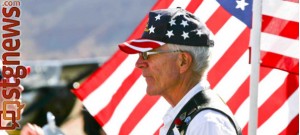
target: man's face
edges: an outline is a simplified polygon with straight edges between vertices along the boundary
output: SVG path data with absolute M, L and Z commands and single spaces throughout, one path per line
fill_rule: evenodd
M 179 69 L 178 63 L 177 60 L 178 56 L 178 53 L 172 52 L 168 53 L 163 53 L 151 55 L 150 54 L 147 60 L 145 60 L 140 56 L 136 63 L 136 67 L 142 69 L 142 74 L 145 78 L 147 85 L 147 94 L 150 95 L 159 95 L 163 96 L 166 95 L 171 92 L 174 87 L 178 85 Z M 170 51 L 167 46 L 162 46 L 152 51 Z

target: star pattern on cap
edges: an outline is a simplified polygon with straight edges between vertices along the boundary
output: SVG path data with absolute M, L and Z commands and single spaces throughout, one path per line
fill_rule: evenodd
M 184 39 L 185 40 L 186 38 L 190 38 L 189 37 L 188 33 L 189 35 L 188 31 L 187 34 L 184 30 L 182 35 L 181 35 Z
M 208 37 L 209 33 L 206 32 L 206 29 L 204 24 L 196 22 L 198 21 L 193 17 L 192 19 L 192 14 L 185 13 L 165 14 L 164 14 L 160 12 L 155 13 L 153 11 L 150 15 L 149 13 L 149 18 L 147 28 L 145 32 L 142 37 L 146 39 L 149 39 L 163 42 L 168 43 L 173 43 L 182 45 L 201 46 L 213 46 L 213 44 L 208 44 Z
M 174 36 L 173 31 L 172 29 L 171 31 L 167 31 L 167 34 L 166 34 L 170 39 L 172 35 L 173 36 Z
M 173 19 L 171 19 L 170 23 L 169 21 L 170 25 L 170 26 L 175 25 L 176 25 L 175 20 Z
M 188 26 L 188 25 L 187 21 L 183 20 L 182 21 L 180 25 L 183 25 L 183 27 Z
M 155 17 L 155 21 L 160 20 L 161 14 L 159 14 Z
M 154 31 L 155 29 L 155 27 L 153 27 L 153 24 L 149 29 L 149 34 L 154 33 L 156 32 Z
M 199 35 L 200 38 L 203 33 L 201 30 L 200 30 L 197 30 L 196 36 L 197 35 Z

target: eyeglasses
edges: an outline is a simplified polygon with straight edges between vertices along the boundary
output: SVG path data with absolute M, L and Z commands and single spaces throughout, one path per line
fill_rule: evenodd
M 179 52 L 183 52 L 180 50 L 174 50 L 164 51 L 160 50 L 162 51 L 156 51 L 142 52 L 138 54 L 141 56 L 142 56 L 143 60 L 147 60 L 150 54 L 151 55 L 163 53 L 170 53 Z

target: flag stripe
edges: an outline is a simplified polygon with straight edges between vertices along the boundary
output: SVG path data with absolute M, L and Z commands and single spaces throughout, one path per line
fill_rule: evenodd
M 290 97 L 295 91 L 298 87 L 297 81 L 298 83 L 299 81 L 299 79 L 294 75 L 291 74 L 287 76 L 283 84 L 273 93 L 271 97 L 266 100 L 259 108 L 259 110 L 258 110 L 260 115 L 258 117 L 258 126 L 260 126 L 266 121 L 270 118 L 270 116 L 284 104 L 286 99 Z M 264 90 L 263 88 L 262 90 Z
M 299 3 L 299 0 L 283 0 L 285 1 L 294 2 L 295 3 Z
M 107 65 L 109 65 L 110 68 L 104 68 L 104 69 L 100 68 L 91 75 L 94 77 L 90 77 L 85 81 L 91 83 L 82 83 L 79 89 L 73 90 L 71 91 L 81 100 L 83 100 L 103 83 L 107 78 L 111 76 L 114 72 L 123 62 L 126 58 L 128 56 L 124 53 L 120 51 L 118 51 L 111 57 L 117 59 L 113 61 L 111 60 L 110 60 L 103 64 L 103 68 Z
M 246 134 L 244 135 L 248 134 L 248 125 L 249 127 L 248 122 L 242 130 L 242 133 L 243 135 Z
M 243 101 L 244 102 L 240 105 L 235 114 L 235 118 L 236 117 L 239 124 L 243 129 L 242 132 L 246 134 L 247 134 L 248 127 L 249 113 L 249 97 L 247 97 L 247 99 Z M 272 78 L 277 78 L 273 76 L 276 76 L 276 74 L 279 79 L 280 77 L 279 75 L 278 77 L 278 72 L 281 73 L 286 74 L 285 72 L 278 70 L 274 69 L 261 81 L 263 81 L 267 78 L 270 82 L 266 82 L 265 85 L 271 86 L 276 85 L 273 83 L 277 81 L 275 80 L 274 79 L 272 83 Z M 264 101 L 260 100 L 259 99 L 258 107 L 259 105 L 259 108 L 262 103 L 260 103 Z M 260 90 L 259 92 L 258 95 L 260 95 L 265 91 Z M 266 113 L 264 112 L 259 112 L 259 115 L 263 113 Z M 281 87 L 277 85 L 278 86 L 274 86 L 275 88 L 276 90 L 277 88 L 275 87 Z M 270 88 L 266 90 L 270 90 L 269 89 L 273 90 L 274 88 Z M 264 71 L 264 69 L 263 67 L 261 71 Z M 266 110 L 268 108 L 267 106 Z M 260 89 L 260 87 L 258 88 Z M 267 120 L 266 122 L 268 122 Z M 272 75 L 269 75 L 270 74 Z M 260 84 L 261 86 L 261 83 Z M 273 85 L 270 85 L 271 84 Z M 292 91 L 292 88 L 291 89 Z
M 287 128 L 286 128 L 280 133 L 278 134 L 281 135 L 295 135 L 299 133 L 299 128 L 298 130 L 299 126 L 299 113 L 290 123 Z
M 267 124 L 265 123 L 269 123 L 269 122 L 271 118 L 269 118 L 268 121 L 265 121 L 264 124 L 269 125 L 267 126 L 261 125 L 260 124 L 258 129 L 264 132 L 267 132 L 271 130 L 269 128 L 270 124 Z M 264 105 L 260 106 L 259 104 L 260 108 L 263 108 L 267 110 L 271 108 L 272 104 L 276 103 L 276 101 L 271 102 L 273 103 L 270 102 L 269 106 L 262 106 Z M 247 133 L 248 131 L 248 123 L 246 123 L 242 131 L 243 133 Z M 259 110 L 259 121 L 262 117 L 260 115 L 262 115 L 268 112 L 269 111 L 261 111 Z M 272 112 L 275 113 L 271 116 L 273 117 L 273 115 L 277 113 L 281 108 L 285 108 L 287 106 L 283 105 L 282 105 L 280 109 L 279 108 L 276 112 Z M 280 117 L 275 117 L 274 120 L 280 120 L 276 123 L 280 123 L 279 121 L 283 120 Z M 295 94 L 296 94 L 299 92 L 295 90 L 297 89 L 297 88 L 293 90 L 297 92 L 294 92 L 292 99 L 293 99 L 294 102 Z M 260 134 L 278 134 L 275 132 L 273 133 L 257 133 Z M 292 111 L 293 113 L 297 112 L 296 110 L 298 110 L 298 106 L 295 108 L 297 109 L 292 109 L 295 111 Z M 249 119 L 248 115 L 243 114 L 246 118 L 244 119 Z M 284 114 L 286 115 L 281 115 L 281 117 L 286 116 L 290 116 L 292 115 Z M 286 124 L 290 122 L 285 122 L 282 121 L 281 125 L 282 124 Z M 295 101 L 293 105 L 297 105 L 297 102 L 296 103 Z M 278 96 L 276 99 L 274 98 L 276 100 L 280 99 Z M 241 111 L 240 109 L 244 109 L 241 107 L 239 109 L 239 111 Z M 285 113 L 291 112 L 289 111 L 285 111 Z M 261 94 L 261 90 L 259 94 L 260 96 Z M 286 102 L 283 104 L 287 104 L 287 102 Z M 284 113 L 284 111 L 282 112 L 281 110 L 281 113 Z M 262 130 L 259 128 L 263 128 Z M 244 101 L 243 105 L 245 103 Z M 243 121 L 246 122 L 246 120 Z M 248 100 L 246 103 L 247 104 Z M 268 90 L 267 88 L 266 90 Z M 274 122 L 273 123 L 274 125 Z
M 263 15 L 262 18 L 262 32 L 266 32 L 267 33 L 276 35 L 288 38 L 294 39 L 298 39 L 299 37 L 299 23 L 297 22 L 286 20 L 279 18 L 274 17 L 266 15 Z
M 190 12 L 194 13 L 199 6 L 200 5 L 202 4 L 203 0 L 192 0 L 186 8 L 186 10 L 190 11 Z
M 261 38 L 263 39 L 261 42 L 261 50 L 263 51 L 267 51 L 283 55 L 295 58 L 298 58 L 299 52 L 299 44 L 298 40 L 295 40 L 283 37 L 277 36 L 271 34 L 265 33 L 261 33 Z
M 244 119 L 244 122 L 248 121 L 248 114 L 245 118 L 246 114 L 238 113 L 243 111 L 248 113 L 248 110 L 244 110 L 242 109 L 246 109 L 244 108 L 249 109 L 247 106 L 249 98 L 248 99 L 249 93 L 249 89 L 248 91 L 249 85 L 249 76 L 245 82 L 241 85 L 235 94 L 227 103 L 231 109 L 234 115 L 235 114 L 237 117 L 239 123 L 239 120 L 241 120 L 240 124 L 241 122 L 242 124 Z M 266 76 L 271 70 L 270 69 L 266 70 L 265 68 L 261 69 L 260 68 L 261 73 L 260 80 Z M 239 114 L 244 115 L 239 117 Z M 239 112 L 237 112 L 238 110 L 239 108 Z M 243 124 L 240 125 L 243 126 Z M 243 118 L 240 118 L 241 117 Z
M 283 70 L 288 71 L 295 74 L 299 74 L 299 59 L 289 57 L 280 55 L 275 53 L 269 52 L 261 51 L 261 57 L 262 55 L 261 64 L 262 66 L 271 67 L 276 67 Z
M 164 115 L 164 114 L 160 112 L 164 112 L 168 110 L 170 106 L 168 102 L 161 97 L 155 105 L 151 108 L 149 112 L 147 112 L 141 121 L 135 126 L 133 130 L 130 134 L 137 134 L 141 133 L 145 131 L 145 127 L 147 127 L 147 130 L 154 131 L 152 132 L 147 132 L 147 134 L 154 134 L 159 131 L 158 129 L 162 126 L 161 123 L 163 123 L 162 119 Z M 153 123 L 154 124 L 149 124 L 149 122 Z M 152 117 L 155 116 L 157 117 Z M 159 110 L 161 111 L 158 111 Z
M 186 8 L 191 1 L 192 0 L 183 0 L 185 1 L 179 0 L 174 0 L 170 5 L 169 7 L 164 7 L 167 8 L 175 8 L 180 7 L 184 9 Z
M 97 115 L 98 115 L 98 117 L 102 118 L 102 123 L 103 125 L 107 123 L 107 122 L 111 117 L 116 108 L 119 104 L 123 98 L 130 89 L 135 82 L 141 75 L 141 71 L 137 69 L 135 69 L 123 82 L 122 84 L 117 91 L 112 97 L 107 106 L 102 109 Z
M 200 17 L 199 20 L 200 18 L 201 22 L 207 22 L 207 21 L 212 15 L 219 7 L 220 6 L 217 1 L 213 0 L 204 0 L 199 7 L 194 13 L 195 15 Z
M 158 96 L 154 97 L 150 97 L 149 95 L 145 95 L 143 99 L 139 102 L 135 109 L 132 111 L 130 115 L 127 119 L 123 124 L 120 130 L 120 133 L 118 134 L 122 134 L 126 135 L 130 133 L 134 128 L 135 126 L 144 116 L 154 105 L 159 99 L 159 97 Z
M 249 56 L 249 52 L 247 50 L 232 67 L 224 76 L 220 81 L 214 88 L 213 90 L 217 92 L 222 98 L 224 101 L 225 102 L 226 102 L 231 99 L 235 92 L 236 93 L 237 91 L 239 86 L 246 80 L 250 73 L 250 67 L 248 63 L 244 63 L 246 62 Z M 244 71 L 242 72 L 235 72 L 237 71 Z M 231 83 L 234 82 L 236 83 Z M 230 84 L 232 85 L 227 85 Z
M 232 97 L 227 103 L 232 111 L 233 113 L 234 114 L 235 114 L 237 110 L 241 105 L 243 102 L 244 101 L 248 98 L 249 94 L 249 90 L 250 76 L 248 76 L 246 80 L 245 80 Z M 271 69 L 265 68 L 260 68 L 260 81 L 268 75 L 271 71 Z
M 263 3 L 263 8 L 262 12 L 263 14 L 262 19 L 263 17 L 262 29 L 263 31 L 261 37 L 261 51 L 262 49 L 261 57 L 262 61 L 261 65 L 263 66 L 280 69 L 292 73 L 299 74 L 298 64 L 299 60 L 299 9 L 298 11 L 299 5 L 299 1 L 279 0 L 264 0 Z M 271 56 L 276 57 L 276 60 L 271 57 Z
M 258 99 L 258 105 L 259 107 L 269 99 L 272 95 L 273 94 L 280 88 L 286 79 L 286 78 L 288 74 L 279 70 L 272 70 L 266 77 L 261 80 L 259 84 Z M 271 86 L 269 85 L 272 84 Z M 275 82 L 277 83 L 274 83 Z
M 265 15 L 272 16 L 274 17 L 297 22 L 299 21 L 299 14 L 298 8 L 299 10 L 299 4 L 297 3 L 293 3 L 288 1 L 276 0 L 263 0 L 262 3 L 262 14 Z
M 226 102 L 229 107 L 231 110 L 234 115 L 243 102 L 244 101 L 248 98 L 249 94 L 249 90 L 247 90 L 249 87 L 250 77 L 248 77 L 244 82 L 234 94 L 231 99 Z
M 146 91 L 141 91 L 141 89 L 145 89 L 146 84 L 143 77 L 140 77 L 136 82 L 126 94 L 123 98 L 122 102 L 119 103 L 119 104 L 113 113 L 113 114 L 109 120 L 106 124 L 102 124 L 100 125 L 104 125 L 103 128 L 106 132 L 113 134 L 118 134 L 123 122 L 126 121 L 127 118 L 131 113 L 137 105 L 144 97 L 146 93 L 144 92 Z M 104 117 L 97 115 L 96 114 L 96 118 L 101 119 Z
M 207 25 L 207 27 L 209 27 L 212 33 L 215 34 L 221 29 L 224 24 L 231 16 L 224 8 L 220 7 L 218 7 L 218 8 L 209 19 L 208 19 L 206 23 Z
M 210 82 L 211 86 L 211 88 L 214 88 L 216 85 L 222 78 L 230 68 L 247 49 L 249 45 L 245 44 L 244 45 L 245 41 L 249 41 L 249 36 L 250 30 L 247 28 L 246 28 L 233 44 L 230 47 L 221 58 L 212 68 L 209 72 L 208 77 L 208 81 Z M 226 63 L 222 62 L 225 61 L 226 61 Z
M 210 65 L 215 65 L 215 64 L 224 54 L 237 39 L 238 38 L 239 38 L 241 33 L 245 30 L 246 26 L 245 24 L 241 23 L 240 22 L 237 18 L 233 17 L 231 17 L 223 26 L 218 32 L 215 36 L 215 47 L 213 50 L 213 54 L 210 63 Z M 229 34 L 228 35 L 228 31 L 230 31 L 233 33 Z M 210 70 L 212 66 L 211 66 L 207 69 Z
M 110 77 L 106 79 L 104 83 L 102 84 L 95 90 L 90 94 L 83 100 L 83 104 L 87 107 L 92 115 L 94 115 L 96 114 L 107 105 L 114 94 L 122 84 L 123 80 L 129 76 L 134 69 L 135 68 L 134 64 L 137 58 L 137 55 L 131 55 L 126 59 L 125 59 L 121 65 L 116 69 Z M 97 104 L 95 104 L 95 102 L 100 102 Z
M 288 126 L 288 122 L 289 124 L 293 119 L 293 118 L 297 116 L 299 112 L 299 101 L 298 103 L 299 97 L 299 90 L 297 89 L 286 101 L 276 112 L 274 112 L 272 116 L 262 125 L 258 128 L 257 133 L 263 135 L 270 134 L 278 134 Z M 297 128 L 293 130 L 295 130 L 299 131 L 299 128 Z M 272 127 L 271 129 L 269 128 Z
M 161 127 L 164 125 L 162 124 L 156 131 L 154 134 L 155 135 L 159 135 L 160 131 L 159 133 Z
M 246 128 L 249 120 L 249 111 L 250 113 L 249 106 L 250 102 L 249 101 L 249 97 L 247 97 L 242 103 L 235 113 L 234 115 L 237 121 L 237 122 L 242 129 L 244 130 L 245 126 Z M 244 131 L 242 131 L 243 133 L 244 135 Z

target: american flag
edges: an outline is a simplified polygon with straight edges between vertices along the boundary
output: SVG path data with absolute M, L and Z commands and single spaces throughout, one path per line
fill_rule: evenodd
M 257 134 L 265 135 L 268 134 L 287 134 L 291 135 L 299 133 L 299 109 L 298 94 L 299 81 L 298 64 L 299 58 L 298 37 L 299 21 L 298 0 L 263 0 L 263 7 L 261 44 L 262 56 L 262 64 L 269 67 L 260 66 L 260 78 L 258 94 L 258 123 Z M 128 55 L 118 50 L 113 56 L 94 73 L 77 89 L 73 91 L 103 128 L 107 134 L 119 134 L 123 135 L 132 134 L 159 134 L 159 129 L 162 125 L 162 118 L 166 111 L 171 106 L 162 98 L 157 96 L 151 97 L 145 94 L 146 84 L 140 70 L 133 67 L 138 55 Z M 182 7 L 198 16 L 202 22 L 205 22 L 214 35 L 215 45 L 211 64 L 207 78 L 213 90 L 218 92 L 231 109 L 235 116 L 237 121 L 242 128 L 243 134 L 247 134 L 249 115 L 249 84 L 250 76 L 249 49 L 250 29 L 246 22 L 241 21 L 242 19 L 233 15 L 223 3 L 229 3 L 221 0 L 159 0 L 152 9 L 171 8 Z M 237 0 L 230 3 L 231 9 L 241 12 L 252 6 L 250 0 Z M 141 37 L 147 21 L 146 16 L 141 23 L 132 34 L 128 40 Z M 251 16 L 247 16 L 251 21 Z

